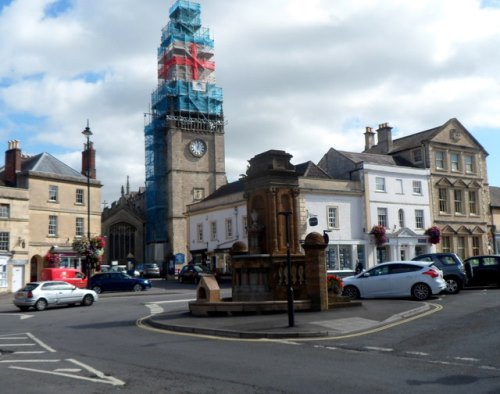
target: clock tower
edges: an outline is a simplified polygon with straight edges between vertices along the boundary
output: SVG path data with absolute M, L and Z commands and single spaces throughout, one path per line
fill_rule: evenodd
M 158 87 L 152 94 L 151 109 L 145 129 L 146 205 L 146 261 L 162 263 L 176 256 L 178 262 L 187 262 L 190 242 L 185 214 L 187 205 L 203 199 L 227 182 L 225 171 L 223 100 L 222 89 L 215 85 L 215 64 L 212 60 L 214 45 L 207 28 L 201 27 L 201 5 L 190 1 L 177 0 L 169 10 L 170 21 L 162 30 L 161 43 L 158 49 Z

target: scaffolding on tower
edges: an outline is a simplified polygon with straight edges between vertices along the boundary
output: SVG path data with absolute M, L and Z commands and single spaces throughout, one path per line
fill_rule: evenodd
M 148 226 L 146 236 L 148 242 L 167 242 L 166 217 L 167 212 L 165 159 L 167 151 L 164 135 L 166 127 L 172 126 L 182 129 L 198 130 L 202 132 L 224 133 L 223 100 L 223 92 L 215 83 L 214 41 L 210 36 L 210 30 L 201 26 L 201 4 L 185 0 L 178 0 L 169 8 L 169 21 L 161 33 L 161 42 L 157 52 L 158 74 L 158 85 L 151 95 L 151 111 L 147 116 L 145 131 L 146 202 L 147 206 L 146 211 Z

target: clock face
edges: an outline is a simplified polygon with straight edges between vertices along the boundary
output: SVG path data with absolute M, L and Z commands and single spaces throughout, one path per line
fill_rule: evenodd
M 206 152 L 207 147 L 204 141 L 200 139 L 193 139 L 189 144 L 189 149 L 192 155 L 196 157 L 202 157 Z

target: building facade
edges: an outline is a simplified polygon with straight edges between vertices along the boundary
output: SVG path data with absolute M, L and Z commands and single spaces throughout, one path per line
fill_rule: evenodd
M 19 141 L 9 141 L 9 146 L 5 154 L 5 165 L 0 171 L 0 176 L 5 205 L 13 204 L 8 209 L 13 218 L 2 223 L 8 228 L 10 249 L 16 251 L 11 258 L 16 266 L 23 266 L 22 285 L 30 280 L 37 280 L 47 263 L 43 258 L 50 250 L 61 254 L 61 265 L 83 268 L 81 258 L 74 253 L 61 253 L 63 248 L 66 252 L 71 251 L 71 244 L 75 238 L 86 236 L 88 231 L 93 236 L 101 234 L 100 194 L 101 184 L 95 177 L 95 151 L 92 145 L 85 144 L 82 154 L 82 171 L 78 172 L 46 152 L 33 156 L 26 156 L 21 153 Z M 16 275 L 11 276 L 12 282 L 7 284 L 8 291 L 15 291 L 19 281 Z M 90 177 L 85 176 L 90 168 Z M 17 193 L 17 197 L 11 197 Z
M 400 162 L 411 163 L 414 167 L 430 169 L 430 202 L 432 210 L 432 220 L 441 230 L 441 240 L 436 246 L 438 252 L 456 252 L 462 259 L 475 255 L 487 253 L 491 248 L 491 238 L 489 234 L 491 224 L 490 207 L 490 194 L 488 181 L 486 160 L 488 153 L 462 124 L 454 118 L 435 128 L 393 140 L 392 136 L 392 128 L 386 123 L 379 125 L 377 132 L 378 141 L 375 145 L 375 133 L 368 127 L 365 133 L 365 152 L 389 155 Z

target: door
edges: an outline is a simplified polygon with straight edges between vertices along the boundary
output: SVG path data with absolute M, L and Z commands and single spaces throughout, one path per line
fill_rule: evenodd
M 15 292 L 24 286 L 24 279 L 23 281 L 24 275 L 24 266 L 13 266 L 12 287 L 10 291 Z
M 387 296 L 391 295 L 391 285 L 389 271 L 389 266 L 381 266 L 373 268 L 366 273 L 370 275 L 365 276 L 366 274 L 361 277 L 359 283 L 361 290 L 361 297 L 376 297 Z

